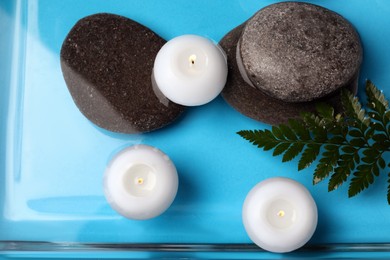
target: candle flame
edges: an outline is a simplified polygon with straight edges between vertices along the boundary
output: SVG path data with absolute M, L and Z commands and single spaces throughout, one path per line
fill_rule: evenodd
M 276 214 L 280 217 L 284 217 L 285 216 L 285 212 L 282 210 L 281 210 Z
M 191 55 L 189 58 L 189 63 L 190 61 L 191 65 L 194 65 L 196 60 L 196 55 Z
M 138 178 L 137 180 L 137 184 L 141 185 L 142 184 L 144 183 L 144 179 L 142 178 Z

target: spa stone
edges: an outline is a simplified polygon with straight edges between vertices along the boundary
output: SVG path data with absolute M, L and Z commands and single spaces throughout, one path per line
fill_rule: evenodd
M 171 102 L 153 89 L 151 78 L 154 60 L 158 52 L 166 41 L 147 28 L 127 18 L 112 14 L 102 13 L 85 17 L 77 22 L 64 40 L 61 51 L 61 66 L 64 78 L 73 99 L 79 110 L 92 122 L 100 127 L 114 132 L 127 133 L 137 133 L 148 132 L 170 124 L 183 112 L 184 107 Z
M 290 102 L 285 102 L 279 99 L 274 98 L 266 94 L 262 91 L 249 85 L 243 78 L 240 73 L 236 60 L 236 49 L 237 43 L 242 33 L 245 23 L 230 31 L 219 43 L 226 53 L 228 58 L 228 78 L 227 83 L 222 93 L 222 96 L 228 104 L 229 104 L 239 112 L 255 120 L 274 125 L 285 123 L 291 118 L 298 119 L 302 112 L 315 112 L 315 107 L 317 102 L 325 102 L 334 106 L 337 112 L 341 112 L 340 95 L 340 90 L 315 101 L 294 103 Z M 356 94 L 357 88 L 357 74 L 353 80 L 344 87 Z
M 247 75 L 253 85 L 274 98 L 289 102 L 296 102 L 311 101 L 328 95 L 353 81 L 358 73 L 362 58 L 362 48 L 358 34 L 350 23 L 337 13 L 316 5 L 297 2 L 284 2 L 267 6 L 258 12 L 251 18 L 247 22 L 243 29 L 239 44 L 239 52 Z

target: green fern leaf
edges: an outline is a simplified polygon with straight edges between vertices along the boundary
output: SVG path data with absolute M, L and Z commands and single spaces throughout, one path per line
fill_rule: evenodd
M 385 169 L 386 165 L 385 161 L 381 156 L 378 160 L 378 165 L 381 169 Z
M 368 80 L 366 83 L 366 93 L 368 98 L 368 102 L 367 106 L 374 111 L 379 112 L 377 113 L 381 116 L 389 109 L 389 105 L 387 100 L 385 98 L 384 94 L 379 90 L 378 90 L 372 82 Z
M 320 148 L 321 146 L 317 144 L 308 144 L 302 155 L 301 159 L 299 160 L 298 167 L 298 171 L 302 170 L 308 167 L 314 162 L 318 155 L 320 151 Z
M 371 165 L 363 164 L 365 165 L 360 165 L 357 167 L 357 171 L 353 174 L 354 176 L 351 180 L 351 181 L 348 192 L 348 197 L 352 197 L 356 195 L 365 189 L 369 187 L 369 185 L 373 183 L 374 179 L 374 174 L 373 174 Z
M 313 185 L 315 185 L 322 181 L 329 176 L 329 175 L 333 170 L 334 165 L 332 164 L 328 164 L 327 160 L 323 158 L 322 158 L 317 165 L 313 175 Z
M 275 138 L 280 139 L 286 140 L 285 139 L 285 138 L 280 128 L 276 126 L 272 126 L 272 132 L 275 137 Z
M 387 199 L 389 206 L 390 204 L 390 172 L 388 175 L 388 184 Z
M 329 145 L 324 147 L 328 151 L 326 151 L 322 153 L 322 157 L 319 162 L 314 172 L 313 179 L 313 185 L 317 184 L 326 178 L 333 172 L 334 168 L 337 164 L 338 159 L 339 157 L 339 153 L 338 149 L 333 149 L 338 147 L 334 145 Z
M 291 128 L 300 139 L 301 140 L 307 141 L 311 139 L 311 137 L 310 133 L 308 129 L 305 125 L 303 121 L 301 120 L 290 119 L 289 121 L 289 125 Z
M 299 153 L 303 150 L 304 146 L 304 144 L 299 142 L 295 142 L 297 143 L 293 143 L 285 153 L 283 156 L 282 162 L 285 162 L 290 161 L 295 158 L 295 157 L 299 155 Z
M 368 117 L 366 117 L 365 112 L 365 111 L 362 107 L 357 97 L 354 97 L 353 94 L 346 90 L 343 90 L 341 96 L 341 100 L 344 110 L 346 117 L 350 119 L 353 127 L 356 127 L 360 129 L 364 132 L 369 125 L 370 121 Z
M 297 137 L 293 130 L 288 126 L 286 125 L 281 124 L 283 125 L 279 125 L 279 128 L 283 135 L 287 140 L 297 140 Z
M 316 104 L 316 110 L 319 116 L 325 119 L 335 120 L 334 119 L 334 108 L 329 105 L 329 104 L 321 102 Z
M 273 152 L 273 156 L 277 156 L 284 153 L 289 147 L 290 147 L 291 143 L 283 142 L 285 143 L 279 143 L 281 144 L 277 145 Z
M 305 112 L 307 113 L 302 113 L 302 118 L 305 124 L 310 131 L 314 131 L 315 130 L 319 127 L 320 123 L 320 118 L 314 114 L 313 113 Z
M 338 166 L 340 167 L 336 167 L 334 173 L 331 177 L 328 184 L 328 191 L 332 191 L 336 189 L 342 185 L 347 179 L 350 173 L 350 169 L 348 167 L 342 166 Z
M 274 141 L 274 140 L 271 135 L 270 137 L 267 131 L 259 130 L 244 130 L 237 132 L 240 136 L 249 141 L 255 145 L 259 148 L 263 148 L 266 143 Z
M 302 120 L 289 120 L 288 125 L 273 126 L 271 130 L 245 130 L 238 132 L 238 134 L 263 150 L 273 150 L 273 156 L 283 155 L 282 162 L 290 161 L 301 155 L 298 161 L 298 171 L 307 168 L 319 158 L 313 174 L 313 185 L 329 177 L 328 190 L 333 191 L 348 181 L 351 175 L 348 191 L 348 197 L 355 196 L 372 184 L 376 176 L 379 176 L 381 170 L 390 167 L 390 162 L 387 166 L 382 154 L 390 151 L 390 117 L 389 104 L 382 92 L 377 89 L 371 82 L 367 81 L 366 90 L 368 99 L 367 110 L 363 109 L 358 99 L 344 89 L 341 94 L 341 102 L 344 109 L 343 115 L 336 115 L 333 108 L 325 104 L 317 104 L 317 113 L 302 113 Z M 389 174 L 387 200 L 390 205 L 390 172 Z

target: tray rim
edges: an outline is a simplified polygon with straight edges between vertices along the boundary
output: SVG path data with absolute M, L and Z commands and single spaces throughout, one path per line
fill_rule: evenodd
M 247 259 L 257 259 L 263 255 L 271 253 L 260 248 L 253 244 L 240 243 L 232 244 L 224 243 L 218 244 L 196 243 L 93 243 L 59 242 L 27 241 L 0 241 L 0 256 L 17 257 L 23 253 L 22 257 L 53 256 L 63 256 L 82 253 L 105 253 L 100 257 L 105 258 L 110 257 L 114 254 L 124 254 L 128 257 L 137 253 L 156 253 L 156 257 L 169 256 L 181 257 L 180 255 L 190 256 L 195 253 L 197 258 L 232 259 L 246 254 Z M 354 259 L 367 259 L 365 253 L 369 253 L 370 258 L 386 258 L 382 253 L 390 253 L 390 243 L 334 243 L 330 244 L 308 244 L 297 250 L 289 253 L 279 254 L 272 254 L 276 257 L 279 255 L 285 258 L 294 258 L 306 255 L 310 255 L 311 259 L 331 258 L 333 254 L 335 259 L 346 258 L 350 258 L 352 253 Z M 320 253 L 322 255 L 311 255 Z M 78 258 L 84 255 L 77 255 Z M 145 259 L 150 257 L 140 257 Z M 199 255 L 196 253 L 204 253 Z M 135 257 L 139 258 L 139 254 Z M 225 257 L 228 253 L 228 258 Z

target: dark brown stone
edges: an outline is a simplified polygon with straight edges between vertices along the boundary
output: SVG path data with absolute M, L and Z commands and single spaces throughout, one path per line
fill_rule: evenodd
M 316 5 L 299 2 L 284 2 L 270 5 L 262 9 L 249 19 L 243 29 L 240 41 L 240 52 L 244 68 L 250 80 L 255 86 L 274 98 L 289 102 L 298 102 L 311 101 L 328 95 L 352 81 L 359 71 L 362 60 L 362 48 L 359 36 L 352 24 L 340 15 L 330 10 Z
M 116 15 L 103 13 L 89 16 L 78 21 L 71 30 L 64 41 L 61 51 L 61 65 L 64 78 L 73 99 L 80 111 L 91 121 L 98 126 L 111 131 L 123 133 L 137 133 L 151 131 L 162 127 L 174 121 L 183 112 L 184 107 L 173 103 L 163 97 L 159 96 L 153 90 L 151 78 L 155 56 L 166 41 L 147 28 L 129 19 Z
M 236 60 L 236 49 L 237 43 L 241 35 L 244 24 L 243 24 L 230 31 L 220 42 L 221 47 L 225 50 L 228 58 L 228 76 L 227 83 L 222 93 L 223 98 L 234 108 L 241 113 L 256 120 L 275 125 L 283 123 L 287 123 L 289 118 L 299 118 L 301 113 L 307 111 L 307 112 L 314 111 L 317 102 L 326 102 L 335 107 L 337 112 L 341 110 L 340 99 L 340 90 L 325 97 L 311 102 L 294 103 L 282 101 L 269 96 L 262 91 L 249 85 L 249 84 L 244 81 L 239 71 Z M 354 93 L 357 91 L 357 74 L 354 78 L 346 87 Z

